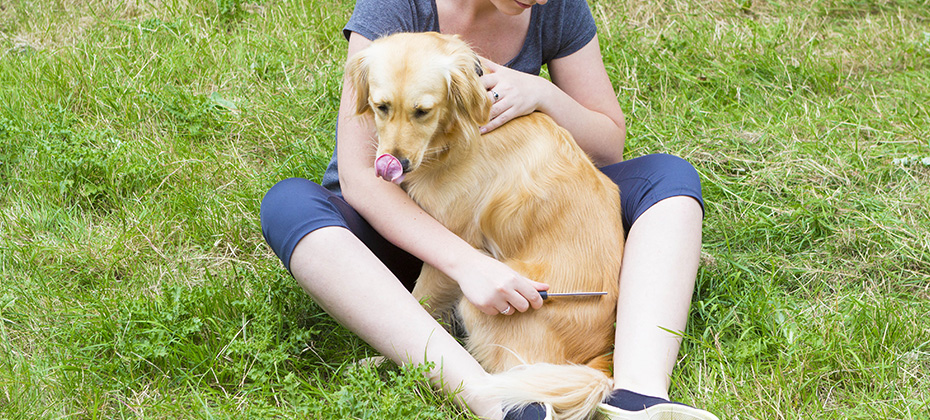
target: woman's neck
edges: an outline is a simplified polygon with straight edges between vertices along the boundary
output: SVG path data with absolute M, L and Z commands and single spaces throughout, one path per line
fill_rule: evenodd
M 498 10 L 494 4 L 487 0 L 436 0 L 440 29 L 444 34 L 457 34 L 461 36 L 482 56 L 500 64 L 504 64 L 515 57 L 520 50 L 525 39 L 531 15 L 530 10 L 518 15 L 508 15 Z
M 438 6 L 445 5 L 448 10 L 453 10 L 458 17 L 465 21 L 472 22 L 477 22 L 484 20 L 498 18 L 503 15 L 492 2 L 485 0 L 435 0 Z

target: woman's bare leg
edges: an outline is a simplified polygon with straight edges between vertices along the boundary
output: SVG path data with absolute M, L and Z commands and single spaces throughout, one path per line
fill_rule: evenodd
M 671 373 L 675 365 L 681 342 L 681 336 L 666 331 L 683 332 L 686 324 L 699 261 L 701 244 L 702 210 L 697 201 L 690 197 L 680 196 L 663 200 L 654 205 L 639 217 L 628 234 L 620 279 L 614 363 L 615 388 L 629 390 L 642 394 L 667 399 Z
M 296 246 L 291 256 L 290 270 L 303 289 L 331 316 L 371 345 L 383 355 L 398 364 L 434 362 L 435 368 L 430 371 L 430 380 L 482 418 L 501 419 L 501 402 L 477 398 L 467 392 L 470 386 L 481 383 L 489 376 L 473 357 L 435 320 L 429 315 L 396 278 L 352 233 L 341 227 L 326 227 L 308 234 Z

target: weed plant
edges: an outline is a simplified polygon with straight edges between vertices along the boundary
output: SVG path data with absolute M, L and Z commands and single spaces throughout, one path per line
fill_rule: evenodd
M 376 354 L 307 298 L 263 242 L 258 220 L 259 201 L 274 182 L 294 175 L 319 180 L 331 153 L 346 44 L 340 33 L 353 4 L 334 0 L 47 1 L 0 0 L 0 418 L 473 418 L 430 389 L 419 368 L 357 367 L 354 361 Z M 629 125 L 627 158 L 658 152 L 680 155 L 694 164 L 702 176 L 706 205 L 702 259 L 689 323 L 671 391 L 675 399 L 706 408 L 727 419 L 930 419 L 930 6 L 927 0 L 661 0 L 591 0 L 604 59 Z

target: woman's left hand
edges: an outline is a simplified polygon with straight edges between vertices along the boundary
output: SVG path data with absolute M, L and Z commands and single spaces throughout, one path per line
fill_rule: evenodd
M 485 67 L 491 70 L 480 78 L 489 95 L 493 103 L 490 112 L 490 120 L 488 124 L 480 128 L 481 133 L 486 133 L 517 117 L 530 114 L 538 108 L 539 102 L 547 88 L 548 81 L 541 77 L 525 73 L 502 66 L 484 59 Z

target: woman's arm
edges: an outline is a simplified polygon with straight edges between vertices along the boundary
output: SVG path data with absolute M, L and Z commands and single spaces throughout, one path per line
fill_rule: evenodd
M 380 234 L 393 243 L 441 271 L 458 282 L 466 297 L 481 310 L 489 315 L 496 314 L 510 306 L 522 312 L 530 307 L 539 308 L 543 303 L 536 290 L 546 290 L 548 286 L 528 280 L 504 264 L 485 255 L 451 232 L 424 211 L 399 187 L 376 176 L 373 164 L 377 140 L 373 120 L 370 116 L 355 116 L 355 93 L 350 81 L 344 79 L 339 113 L 338 152 L 340 181 L 344 197 Z M 353 32 L 350 37 L 348 55 L 350 57 L 370 44 L 369 40 Z
M 576 141 L 592 158 L 599 167 L 621 161 L 626 135 L 625 119 L 605 69 L 601 55 L 597 35 L 586 46 L 568 56 L 551 61 L 548 66 L 552 82 L 540 77 L 524 73 L 494 64 L 489 65 L 492 72 L 482 77 L 485 87 L 498 93 L 499 99 L 491 109 L 491 122 L 483 128 L 489 131 L 518 116 L 537 111 L 544 112 L 572 134 Z

